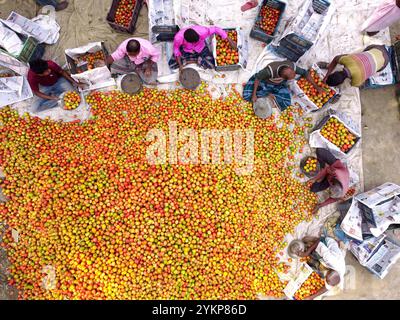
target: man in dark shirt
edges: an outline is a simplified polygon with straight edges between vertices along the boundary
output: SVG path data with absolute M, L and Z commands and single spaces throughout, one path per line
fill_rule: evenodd
M 314 81 L 309 72 L 296 66 L 292 61 L 277 61 L 269 64 L 259 72 L 251 77 L 244 88 L 243 94 L 243 98 L 248 101 L 255 103 L 258 97 L 262 97 L 269 96 L 273 98 L 283 112 L 291 103 L 291 96 L 287 82 L 294 79 L 298 75 L 302 76 L 312 83 L 319 93 L 324 91 Z
M 73 86 L 82 87 L 83 85 L 77 82 L 66 72 L 58 65 L 55 62 L 38 59 L 30 63 L 30 69 L 28 73 L 28 81 L 33 92 L 36 96 L 33 103 L 33 111 L 39 112 L 48 109 L 56 107 L 58 104 L 59 96 L 65 92 L 74 90 Z

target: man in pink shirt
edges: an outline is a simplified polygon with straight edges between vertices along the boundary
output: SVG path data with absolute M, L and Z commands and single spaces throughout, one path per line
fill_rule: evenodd
M 350 176 L 349 171 L 347 167 L 344 163 L 337 159 L 327 150 L 320 148 L 318 148 L 316 152 L 317 153 L 317 157 L 322 169 L 314 179 L 315 181 L 311 187 L 311 191 L 316 193 L 325 190 L 329 188 L 331 192 L 331 196 L 326 200 L 315 207 L 314 212 L 315 213 L 321 208 L 325 206 L 338 201 L 342 199 L 346 194 L 349 189 L 350 180 Z
M 114 53 L 107 57 L 107 63 L 111 65 L 111 72 L 114 74 L 126 74 L 135 71 L 146 84 L 155 84 L 158 74 L 158 70 L 157 63 L 160 57 L 160 53 L 148 40 L 137 38 L 130 38 L 121 43 Z
M 214 26 L 210 27 L 195 25 L 181 29 L 175 36 L 173 48 L 173 57 L 169 60 L 169 65 L 171 69 L 179 68 L 180 72 L 185 64 L 195 63 L 206 69 L 214 68 L 215 62 L 212 54 L 206 42 L 210 37 L 216 34 L 229 41 L 232 47 L 236 49 L 236 43 L 228 37 L 227 33 L 221 28 Z

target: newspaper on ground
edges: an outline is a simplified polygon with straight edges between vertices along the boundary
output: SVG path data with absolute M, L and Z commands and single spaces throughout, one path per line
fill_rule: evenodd
M 381 203 L 396 196 L 400 195 L 400 187 L 394 183 L 389 182 L 384 184 L 366 192 L 356 195 L 355 199 L 363 204 L 368 207 L 372 209 Z
M 4 48 L 7 52 L 13 55 L 17 55 L 22 51 L 23 47 L 23 43 L 22 41 L 14 31 L 9 28 L 4 24 L 4 20 L 0 19 L 1 23 L 0 24 L 0 47 Z
M 378 236 L 384 233 L 388 229 L 390 225 L 395 224 L 400 224 L 400 197 L 396 196 L 392 200 L 381 205 L 373 209 L 373 215 L 375 222 L 376 227 L 370 228 L 370 232 L 375 236 Z
M 361 265 L 365 267 L 371 272 L 381 279 L 383 279 L 388 273 L 391 267 L 397 262 L 400 257 L 400 246 L 395 241 L 383 234 L 383 235 L 366 240 L 362 242 L 351 242 L 350 246 L 350 250 L 360 263 Z
M 11 77 L 0 78 L 0 108 L 15 103 L 31 98 L 33 95 L 32 91 L 26 77 L 22 76 L 17 76 Z
M 379 237 L 374 237 L 366 240 L 356 241 L 352 241 L 350 245 L 350 250 L 362 266 L 366 266 L 367 262 L 372 256 L 376 251 L 379 246 L 384 240 L 386 237 L 386 235 L 382 235 Z
M 6 53 L 0 51 L 0 66 L 3 68 L 9 69 L 20 75 L 26 76 L 28 73 L 29 69 L 28 65 L 22 62 Z
M 317 42 L 324 31 L 329 25 L 331 19 L 335 11 L 334 3 L 333 5 L 332 1 L 325 11 L 321 12 L 317 12 L 313 7 L 314 0 L 307 0 L 300 9 L 297 15 L 289 22 L 287 26 L 285 26 L 285 30 L 279 38 L 274 41 L 274 45 L 278 45 L 281 40 L 290 34 L 296 34 L 313 43 Z
M 362 241 L 363 241 L 362 228 L 362 215 L 361 211 L 358 207 L 358 203 L 357 201 L 353 199 L 352 203 L 347 213 L 340 226 L 344 233 L 350 237 L 357 240 Z
M 393 224 L 400 224 L 400 187 L 392 183 L 386 183 L 367 192 L 362 193 L 355 196 L 351 206 L 341 224 L 341 229 L 350 237 L 363 242 L 363 230 L 362 226 L 364 222 L 367 224 L 369 231 L 374 237 L 379 237 Z
M 37 40 L 41 43 L 53 44 L 58 41 L 58 36 L 53 36 L 58 33 L 60 29 L 53 30 L 48 28 L 44 28 L 41 24 L 35 22 L 13 11 L 6 20 L 0 20 L 11 29 L 20 34 L 22 34 L 28 37 L 31 36 Z
M 31 20 L 33 22 L 39 25 L 39 26 L 47 31 L 47 37 L 45 41 L 43 41 L 47 44 L 55 44 L 59 40 L 61 27 L 60 26 L 55 19 L 55 17 L 51 14 L 42 14 L 44 15 L 39 15 Z
M 283 291 L 286 296 L 290 299 L 294 299 L 293 298 L 295 294 L 301 286 L 309 277 L 312 274 L 313 270 L 307 263 L 303 263 L 300 267 L 294 279 L 290 280 L 287 285 Z
M 171 26 L 175 25 L 175 15 L 173 5 L 174 0 L 148 0 L 149 32 L 149 38 L 152 43 L 156 43 L 156 34 L 151 30 L 155 26 Z
M 400 257 L 400 246 L 398 245 L 390 239 L 386 238 L 375 254 L 373 255 L 367 263 L 366 266 L 369 270 L 381 279 L 383 279 L 388 273 L 391 267 L 397 262 Z

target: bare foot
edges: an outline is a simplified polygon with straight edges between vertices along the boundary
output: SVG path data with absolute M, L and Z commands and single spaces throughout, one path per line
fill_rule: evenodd
M 56 11 L 60 11 L 65 9 L 67 8 L 69 4 L 68 1 L 63 1 L 61 2 L 57 5 L 55 9 Z

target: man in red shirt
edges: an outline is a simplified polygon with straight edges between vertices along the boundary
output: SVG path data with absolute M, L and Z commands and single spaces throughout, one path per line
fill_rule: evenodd
M 343 199 L 349 189 L 350 179 L 350 174 L 348 168 L 343 162 L 335 158 L 327 149 L 318 148 L 316 152 L 318 160 L 321 166 L 321 170 L 316 177 L 310 180 L 315 180 L 311 187 L 311 192 L 317 193 L 318 192 L 323 191 L 329 188 L 332 195 L 326 200 L 316 206 L 313 213 L 315 214 L 320 208 Z
M 30 62 L 30 69 L 28 73 L 28 81 L 33 92 L 36 96 L 32 105 L 33 111 L 38 112 L 53 108 L 58 105 L 59 97 L 63 92 L 74 90 L 73 86 L 82 87 L 83 85 L 77 82 L 65 71 L 58 65 L 55 62 L 40 59 Z

